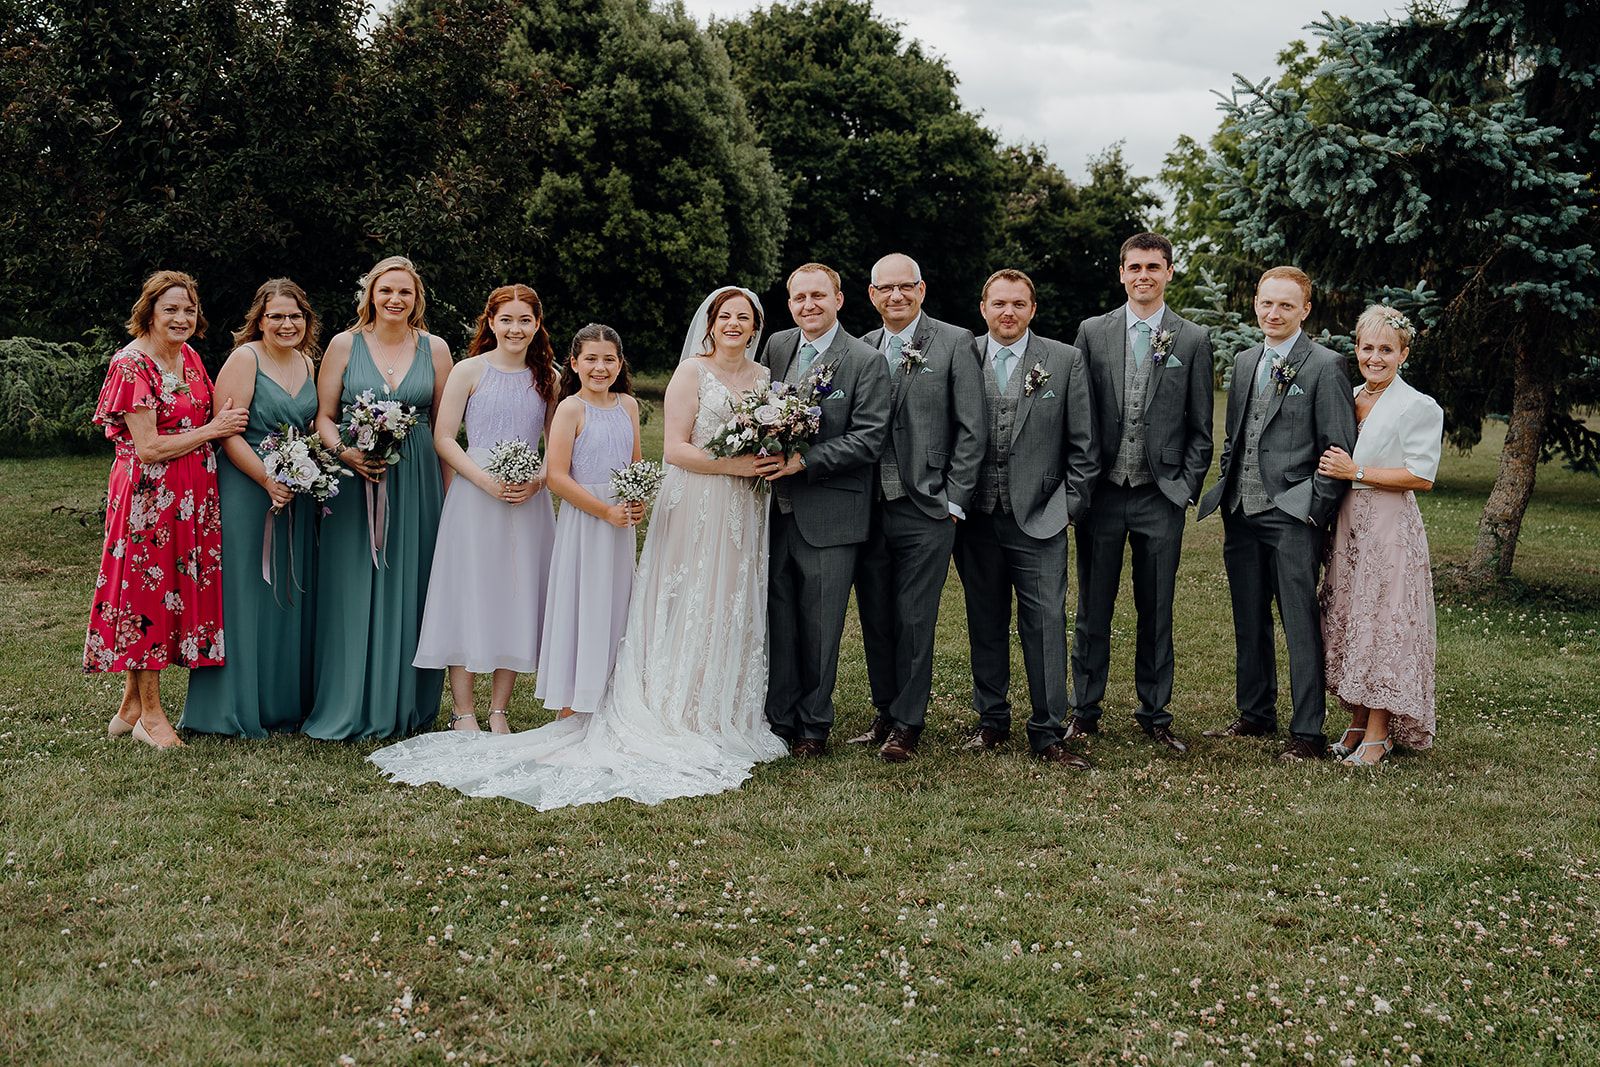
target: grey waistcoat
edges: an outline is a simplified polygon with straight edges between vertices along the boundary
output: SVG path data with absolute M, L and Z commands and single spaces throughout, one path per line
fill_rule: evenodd
M 988 417 L 988 441 L 972 499 L 974 506 L 983 513 L 991 514 L 998 509 L 1003 514 L 1010 514 L 1009 466 L 1016 416 L 1027 374 L 1031 367 L 1026 361 L 1024 353 L 1018 353 L 1004 394 L 1000 394 L 992 363 L 985 357 L 982 370 Z
M 1154 363 L 1153 354 L 1147 354 L 1142 367 L 1137 367 L 1129 330 L 1123 329 L 1124 369 L 1124 397 L 1121 436 L 1115 460 L 1109 471 L 1110 480 L 1117 485 L 1136 487 L 1154 483 L 1146 461 L 1145 442 L 1145 412 Z
M 1228 508 L 1234 510 L 1241 509 L 1246 516 L 1254 516 L 1270 510 L 1275 506 L 1267 495 L 1261 475 L 1259 446 L 1272 396 L 1273 384 L 1269 379 L 1267 390 L 1255 394 L 1253 381 L 1247 385 L 1252 391 L 1243 422 L 1243 453 L 1233 461 L 1235 467 L 1228 492 Z
M 902 499 L 906 494 L 900 476 L 893 438 L 893 421 L 898 408 L 900 392 L 907 378 L 902 366 L 890 368 L 890 401 L 891 423 L 889 435 L 882 452 L 879 467 L 880 492 L 883 499 L 888 500 Z M 883 357 L 887 363 L 888 356 L 884 353 Z

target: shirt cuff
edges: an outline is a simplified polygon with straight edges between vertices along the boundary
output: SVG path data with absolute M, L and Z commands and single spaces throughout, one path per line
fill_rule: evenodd
M 961 520 L 965 520 L 966 514 L 962 508 L 953 502 L 947 502 L 947 506 L 950 514 L 956 518 Z

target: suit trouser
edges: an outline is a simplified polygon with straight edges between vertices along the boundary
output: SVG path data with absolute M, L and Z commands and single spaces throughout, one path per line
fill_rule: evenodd
M 964 589 L 973 679 L 973 705 L 982 725 L 1008 733 L 1012 722 L 1009 699 L 1011 602 L 1015 592 L 1019 631 L 1032 711 L 1027 726 L 1030 747 L 1037 752 L 1060 740 L 1069 703 L 1065 607 L 1068 551 L 1066 530 L 1043 541 L 1024 533 L 1011 513 L 972 513 L 958 528 L 954 556 Z
M 954 542 L 956 524 L 953 520 L 929 518 L 908 498 L 875 501 L 870 531 L 857 559 L 855 582 L 872 701 L 879 716 L 903 728 L 918 732 L 923 728 L 931 690 L 933 651 L 939 607 Z
M 1224 561 L 1230 587 L 1236 640 L 1236 704 L 1242 719 L 1275 730 L 1278 689 L 1270 603 L 1276 599 L 1288 649 L 1293 710 L 1290 733 L 1322 745 L 1326 703 L 1321 614 L 1315 591 L 1324 543 L 1324 532 L 1276 509 L 1250 517 L 1237 509 L 1224 510 Z
M 1092 720 L 1100 718 L 1109 673 L 1112 616 L 1119 591 L 1125 545 L 1131 545 L 1133 593 L 1137 616 L 1135 659 L 1135 686 L 1140 705 L 1134 716 L 1146 729 L 1170 725 L 1174 666 L 1173 609 L 1185 511 L 1170 501 L 1154 483 L 1135 488 L 1103 481 L 1096 487 L 1092 505 L 1083 522 L 1075 527 L 1079 584 L 1072 658 L 1075 715 Z
M 766 716 L 774 732 L 789 741 L 804 738 L 824 740 L 833 726 L 835 710 L 833 700 L 842 634 L 859 545 L 816 547 L 807 542 L 792 514 L 774 511 L 770 527 L 770 563 L 768 579 L 769 659 Z

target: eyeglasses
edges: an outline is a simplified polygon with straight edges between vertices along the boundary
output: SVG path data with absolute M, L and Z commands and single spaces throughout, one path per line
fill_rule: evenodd
M 913 295 L 921 282 L 892 283 L 880 285 L 876 284 L 870 284 L 870 288 L 881 294 L 889 294 L 897 292 L 905 296 Z
M 267 313 L 262 316 L 265 322 L 275 325 L 286 323 L 298 324 L 305 321 L 305 316 L 301 313 Z

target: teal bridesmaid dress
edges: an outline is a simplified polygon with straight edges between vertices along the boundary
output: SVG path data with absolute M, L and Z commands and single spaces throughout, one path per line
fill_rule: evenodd
M 364 480 L 347 481 L 321 525 L 317 568 L 316 641 L 313 659 L 314 701 L 301 732 L 320 739 L 393 738 L 430 728 L 438 714 L 445 672 L 413 667 L 444 493 L 429 415 L 433 398 L 434 376 L 429 337 L 421 333 L 410 369 L 389 397 L 419 409 L 423 417 L 401 446 L 400 460 L 385 475 L 388 515 L 384 546 L 373 563 Z M 356 333 L 342 384 L 341 411 L 366 389 L 384 399 L 385 384 L 360 333 Z
M 271 585 L 264 579 L 262 563 L 265 526 L 270 506 L 269 495 L 219 448 L 218 479 L 222 521 L 223 567 L 221 577 L 225 633 L 224 666 L 193 669 L 179 727 L 195 731 L 251 738 L 298 730 L 311 707 L 311 664 L 314 615 L 316 502 L 302 497 L 272 519 Z M 311 374 L 293 397 L 261 370 L 258 358 L 249 423 L 242 436 L 253 449 L 282 425 L 306 429 L 312 424 L 318 403 Z

